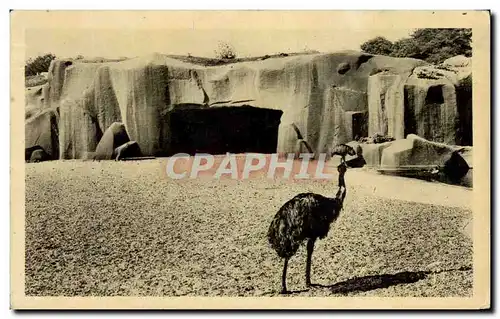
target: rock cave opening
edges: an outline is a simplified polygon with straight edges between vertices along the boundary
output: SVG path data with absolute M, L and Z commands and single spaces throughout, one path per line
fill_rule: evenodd
M 217 154 L 254 152 L 259 153 L 275 153 L 277 149 L 278 135 L 278 130 L 283 112 L 279 110 L 268 109 L 245 105 L 236 107 L 230 106 L 223 106 L 208 108 L 179 109 L 170 112 L 170 140 L 169 155 L 180 153 L 186 153 L 192 155 L 199 153 Z
M 444 101 L 443 91 L 443 87 L 444 86 L 440 85 L 429 86 L 425 100 L 425 104 L 427 105 L 434 104 L 442 104 L 446 101 Z

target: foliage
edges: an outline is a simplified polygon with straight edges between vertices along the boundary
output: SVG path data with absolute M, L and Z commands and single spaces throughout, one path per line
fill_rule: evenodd
M 393 44 L 392 51 L 390 55 L 396 57 L 406 57 L 419 59 L 423 58 L 420 52 L 418 42 L 413 38 L 405 38 L 394 42 Z
M 472 34 L 471 29 L 445 28 L 427 28 L 423 29 L 418 29 L 413 32 L 409 38 L 404 38 L 394 42 L 394 43 L 380 36 L 366 42 L 361 45 L 361 49 L 367 53 L 392 56 L 397 57 L 405 57 L 421 59 L 431 63 L 438 64 L 451 57 L 461 55 L 468 57 L 472 56 L 471 40 Z
M 31 58 L 26 61 L 25 68 L 25 76 L 32 76 L 42 72 L 47 72 L 49 68 L 51 61 L 55 59 L 57 57 L 53 54 L 49 53 L 48 54 L 42 55 L 35 58 Z
M 216 58 L 223 59 L 231 60 L 236 58 L 236 52 L 233 46 L 228 43 L 220 41 L 218 45 L 218 48 L 219 49 L 215 50 L 215 54 Z
M 420 50 L 420 53 L 427 62 L 434 63 L 438 63 L 442 62 L 446 59 L 458 55 L 464 55 L 470 57 L 472 54 L 471 41 L 472 33 L 471 29 L 418 29 L 411 35 L 416 41 Z
M 385 38 L 380 36 L 377 37 L 370 40 L 369 40 L 361 45 L 361 49 L 366 52 L 368 53 L 380 55 L 387 55 L 391 54 L 393 45 L 393 43 Z

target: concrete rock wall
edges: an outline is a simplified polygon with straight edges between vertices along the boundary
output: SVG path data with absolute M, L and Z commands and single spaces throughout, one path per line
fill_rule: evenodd
M 406 110 L 411 110 L 423 123 L 418 123 L 416 133 L 423 133 L 448 142 L 454 138 L 451 132 L 452 123 L 461 113 L 452 110 L 464 104 L 457 101 L 456 86 L 467 82 L 467 77 L 456 76 L 450 80 L 440 79 L 436 84 L 414 77 L 415 69 L 428 65 L 420 60 L 374 56 L 352 51 L 336 53 L 301 55 L 208 67 L 187 63 L 159 54 L 117 62 L 89 63 L 60 60 L 53 62 L 49 71 L 49 82 L 43 90 L 44 108 L 59 109 L 59 158 L 83 158 L 85 153 L 94 152 L 104 132 L 115 122 L 123 122 L 131 140 L 136 141 L 145 156 L 156 156 L 168 153 L 170 137 L 169 115 L 171 110 L 187 107 L 207 108 L 211 107 L 248 105 L 284 111 L 278 133 L 277 152 L 295 152 L 298 137 L 290 124 L 295 123 L 305 139 L 319 152 L 324 152 L 334 144 L 347 142 L 357 135 L 381 131 L 398 138 L 403 138 L 407 130 L 404 120 Z M 424 95 L 436 85 L 442 85 L 444 103 L 427 103 Z M 414 95 L 412 99 L 405 99 L 405 91 Z M 433 122 L 435 114 L 440 114 L 439 121 Z
M 415 67 L 410 73 L 394 73 L 385 71 L 371 76 L 368 82 L 368 108 L 369 126 L 368 131 L 370 135 L 377 133 L 391 136 L 397 139 L 403 139 L 409 134 L 416 134 L 429 140 L 454 145 L 472 145 L 472 78 L 470 58 L 461 57 L 457 59 L 450 59 L 437 66 L 428 65 Z

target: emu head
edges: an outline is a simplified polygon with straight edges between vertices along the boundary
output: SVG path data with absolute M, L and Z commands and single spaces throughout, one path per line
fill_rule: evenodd
M 342 178 L 347 170 L 347 165 L 345 163 L 341 163 L 343 164 L 338 165 L 337 169 L 339 173 L 340 176 L 341 174 Z
M 337 168 L 337 169 L 339 173 L 339 187 L 345 187 L 345 182 L 344 177 L 346 170 L 347 172 L 347 167 L 346 163 L 341 163 Z

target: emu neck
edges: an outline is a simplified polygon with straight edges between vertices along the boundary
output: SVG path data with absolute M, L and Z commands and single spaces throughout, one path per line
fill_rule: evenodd
M 338 190 L 336 195 L 335 197 L 339 202 L 342 207 L 343 203 L 343 202 L 346 195 L 346 189 L 344 177 L 344 173 L 343 172 L 339 172 L 338 186 Z
M 345 182 L 344 175 L 343 173 L 339 173 L 338 184 L 339 189 L 340 187 L 344 187 L 345 189 Z

